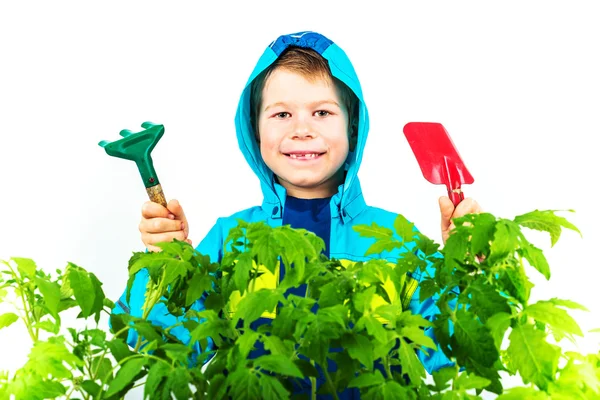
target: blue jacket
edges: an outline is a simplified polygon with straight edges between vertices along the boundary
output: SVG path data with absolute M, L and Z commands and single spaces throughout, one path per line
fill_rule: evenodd
M 264 198 L 262 204 L 236 213 L 228 217 L 220 218 L 198 246 L 196 251 L 210 256 L 212 261 L 219 261 L 223 255 L 224 241 L 230 229 L 237 225 L 237 218 L 250 222 L 263 221 L 274 227 L 281 226 L 283 213 L 286 205 L 286 190 L 274 180 L 273 173 L 262 160 L 250 120 L 250 83 L 281 54 L 284 49 L 291 45 L 313 48 L 328 61 L 332 74 L 353 90 L 360 102 L 357 146 L 349 158 L 346 166 L 347 172 L 345 180 L 331 200 L 330 205 L 331 216 L 330 257 L 349 262 L 365 261 L 373 257 L 382 258 L 394 263 L 403 255 L 397 250 L 364 257 L 365 253 L 372 243 L 372 239 L 361 238 L 352 228 L 356 225 L 376 223 L 392 229 L 397 214 L 369 206 L 365 202 L 357 173 L 360 166 L 369 129 L 369 119 L 359 80 L 349 59 L 341 48 L 324 36 L 313 32 L 302 32 L 279 37 L 269 45 L 259 59 L 243 90 L 236 113 L 235 124 L 239 146 L 249 165 L 259 178 Z M 430 320 L 439 312 L 433 298 L 419 302 L 419 283 L 425 275 L 421 270 L 406 277 L 403 293 L 397 293 L 393 285 L 387 285 L 390 299 L 396 303 L 401 302 L 403 307 Z M 126 313 L 141 317 L 145 289 L 148 276 L 143 269 L 137 274 L 132 290 L 130 302 L 126 302 L 125 292 L 121 297 L 113 313 Z M 430 355 L 419 352 L 419 357 L 429 373 L 452 364 L 439 349 Z M 177 323 L 178 318 L 168 313 L 164 304 L 158 304 L 150 313 L 149 318 L 152 323 L 166 327 Z M 257 289 L 264 287 L 276 287 L 279 277 L 265 270 Z M 189 332 L 181 326 L 170 331 L 185 343 L 189 343 Z M 129 334 L 128 342 L 134 346 L 137 336 L 132 329 Z M 198 301 L 192 307 L 197 310 L 203 310 L 202 302 Z M 435 340 L 432 329 L 428 328 L 425 333 Z M 194 347 L 197 354 L 202 351 L 197 342 Z M 265 313 L 262 317 L 273 318 L 274 313 Z

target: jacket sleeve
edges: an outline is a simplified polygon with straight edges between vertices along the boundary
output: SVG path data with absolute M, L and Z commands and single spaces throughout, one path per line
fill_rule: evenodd
M 417 279 L 419 283 L 411 298 L 409 308 L 412 313 L 420 315 L 424 318 L 431 322 L 435 321 L 436 316 L 440 314 L 440 310 L 436 305 L 436 301 L 440 298 L 437 294 L 432 297 L 425 299 L 422 303 L 419 299 L 420 295 L 420 283 L 425 277 L 429 276 L 433 277 L 435 272 L 431 262 L 427 263 L 426 271 L 418 271 L 413 275 L 413 279 Z M 450 367 L 456 364 L 448 359 L 441 349 L 435 336 L 433 327 L 429 327 L 425 329 L 425 334 L 431 338 L 438 347 L 437 350 L 428 349 L 424 352 L 417 349 L 417 354 L 429 374 L 445 367 Z M 455 297 L 449 304 L 453 308 L 457 300 Z M 451 335 L 453 331 L 452 323 L 449 328 Z M 440 258 L 444 256 L 439 254 Z
M 144 303 L 147 284 L 149 279 L 149 275 L 146 269 L 142 269 L 136 275 L 131 290 L 130 302 L 126 301 L 127 288 L 116 303 L 112 313 L 115 314 L 121 314 L 126 313 L 132 316 L 138 317 L 142 317 L 142 308 Z M 208 255 L 213 262 L 220 261 L 222 256 L 223 238 L 220 218 L 206 236 L 196 248 L 199 253 Z M 164 303 L 157 303 L 150 312 L 148 317 L 148 321 L 155 325 L 166 328 L 184 320 L 183 316 L 176 317 L 169 313 Z M 190 332 L 182 326 L 178 326 L 169 332 L 187 345 L 190 340 Z M 210 338 L 206 349 L 201 349 L 198 342 L 194 343 L 193 350 L 192 362 L 195 362 L 199 354 L 205 351 L 213 350 L 214 344 Z M 137 332 L 133 329 L 129 329 L 127 341 L 129 346 L 135 347 L 138 337 Z M 203 297 L 191 305 L 191 308 L 197 311 L 204 310 Z M 109 319 L 109 326 L 112 328 Z

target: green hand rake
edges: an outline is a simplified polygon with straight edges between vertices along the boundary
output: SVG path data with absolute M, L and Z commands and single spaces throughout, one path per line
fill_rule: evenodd
M 146 130 L 136 133 L 126 129 L 120 131 L 120 135 L 124 138 L 111 142 L 101 140 L 98 144 L 105 149 L 106 153 L 112 156 L 134 161 L 136 163 L 145 185 L 147 193 L 151 201 L 158 203 L 166 207 L 167 205 L 165 197 L 152 162 L 150 154 L 164 133 L 164 126 L 145 121 L 141 126 Z

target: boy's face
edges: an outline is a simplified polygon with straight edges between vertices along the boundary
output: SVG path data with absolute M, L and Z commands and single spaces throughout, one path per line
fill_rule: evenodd
M 321 198 L 331 196 L 337 192 L 337 186 L 343 182 L 343 166 L 349 153 L 348 122 L 347 111 L 343 105 L 333 82 L 319 79 L 312 83 L 299 74 L 282 69 L 278 69 L 273 71 L 265 83 L 258 119 L 261 155 L 264 161 L 278 178 L 280 184 L 286 188 L 288 195 L 301 198 Z

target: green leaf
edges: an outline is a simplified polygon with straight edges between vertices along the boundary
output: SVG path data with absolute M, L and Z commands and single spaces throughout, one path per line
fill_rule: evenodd
M 169 359 L 173 360 L 185 365 L 188 363 L 188 355 L 192 352 L 191 348 L 185 345 L 178 343 L 167 343 L 165 344 L 160 344 L 159 348 L 164 351 Z
M 473 254 L 487 254 L 490 250 L 490 243 L 493 239 L 496 223 L 496 219 L 492 214 L 486 213 L 481 213 L 479 214 L 468 214 L 471 220 L 473 226 L 472 229 L 471 250 Z M 455 219 L 455 224 L 458 222 Z
M 390 239 L 393 235 L 393 231 L 390 229 L 379 225 L 374 222 L 370 225 L 357 225 L 353 226 L 354 231 L 356 231 L 362 237 L 380 239 Z
M 115 308 L 115 303 L 111 300 L 107 298 L 104 298 L 103 301 L 103 306 L 108 308 L 111 310 Z M 61 297 L 62 295 L 62 290 L 61 292 Z
M 56 317 L 58 314 L 58 306 L 61 298 L 60 289 L 59 285 L 55 282 L 51 282 L 43 278 L 35 277 L 34 280 L 45 301 L 45 304 L 51 314 Z
M 468 232 L 462 231 L 464 232 L 455 232 L 450 235 L 441 251 L 444 256 L 444 268 L 451 276 L 455 269 L 462 270 L 460 263 L 464 261 L 465 257 L 468 252 L 469 242 L 468 240 L 469 236 Z
M 547 301 L 557 306 L 560 306 L 572 309 L 577 309 L 585 311 L 589 311 L 586 307 L 580 304 L 570 300 L 564 300 L 556 298 L 551 299 Z
M 265 311 L 272 312 L 278 303 L 283 297 L 279 291 L 270 289 L 262 289 L 255 292 L 248 293 L 238 304 L 238 308 L 233 319 L 236 324 L 241 318 L 244 322 L 244 326 L 249 327 L 252 322 L 259 318 Z
M 28 277 L 30 278 L 34 278 L 37 267 L 34 261 L 27 258 L 23 258 L 13 257 L 10 259 L 17 264 L 17 268 L 22 278 Z
M 464 365 L 467 359 L 473 359 L 484 367 L 488 367 L 492 366 L 499 356 L 494 340 L 489 329 L 478 321 L 473 313 L 461 309 L 456 312 L 455 329 L 451 342 L 459 365 Z
M 315 235 L 305 230 L 293 229 L 289 226 L 283 226 L 274 229 L 273 234 L 275 238 L 285 251 L 281 253 L 283 259 L 285 263 L 286 271 L 286 277 L 292 264 L 297 271 L 297 275 L 301 279 L 304 275 L 305 266 L 307 257 L 310 260 L 315 258 L 318 254 L 314 247 L 312 242 L 308 239 L 307 235 Z
M 520 233 L 519 228 L 513 221 L 501 219 L 496 222 L 494 236 L 490 250 L 490 263 L 492 263 L 512 255 L 518 246 L 518 238 Z
M 290 396 L 290 394 L 281 383 L 279 380 L 274 377 L 262 374 L 259 380 L 260 387 L 261 389 L 262 399 L 267 400 L 273 400 L 288 399 Z
M 264 344 L 264 348 L 272 354 L 278 355 L 282 355 L 286 356 L 290 358 L 294 350 L 294 343 L 290 341 L 284 341 L 279 337 L 275 335 L 263 335 L 261 340 L 262 340 Z
M 560 337 L 566 334 L 575 334 L 579 336 L 584 336 L 577 322 L 564 310 L 557 307 L 553 302 L 545 301 L 538 301 L 540 302 L 530 305 L 525 309 L 525 313 L 537 321 L 550 325 L 551 329 Z
M 167 384 L 170 390 L 175 396 L 176 400 L 188 400 L 194 397 L 193 396 L 189 386 L 189 384 L 192 378 L 186 367 L 179 367 L 172 370 L 167 379 Z
M 457 367 L 446 367 L 432 373 L 433 378 L 435 383 L 434 390 L 439 392 L 446 389 L 451 386 L 447 383 L 455 378 L 457 374 Z
M 143 357 L 138 358 L 133 358 L 125 362 L 118 371 L 115 377 L 110 384 L 108 389 L 104 396 L 105 397 L 110 397 L 118 393 L 132 383 L 136 377 L 142 370 L 142 369 L 147 363 L 147 359 Z
M 185 302 L 187 307 L 188 307 L 197 300 L 202 297 L 204 293 L 211 290 L 212 286 L 212 278 L 208 275 L 204 275 L 196 273 L 189 282 L 187 287 L 186 298 Z
M 190 343 L 194 343 L 197 341 L 201 341 L 209 337 L 210 337 L 214 340 L 217 347 L 221 347 L 222 343 L 221 337 L 228 338 L 233 338 L 235 334 L 232 329 L 232 322 L 228 319 L 220 318 L 214 310 L 204 310 L 198 314 L 199 318 L 206 318 L 206 320 L 199 324 L 190 334 Z
M 520 263 L 512 263 L 505 269 L 505 277 L 500 280 L 504 285 L 504 290 L 525 305 L 529 301 L 531 288 L 534 286 L 528 279 L 523 267 Z
M 342 344 L 352 358 L 358 360 L 367 370 L 372 371 L 374 361 L 373 354 L 373 346 L 370 340 L 364 336 L 358 334 L 348 333 L 342 337 Z
M 485 390 L 494 393 L 499 394 L 503 392 L 503 388 L 498 371 L 501 370 L 506 370 L 502 364 L 501 360 L 497 360 L 492 367 L 485 367 L 475 361 L 469 358 L 464 366 L 469 374 L 473 373 L 478 376 L 485 378 L 492 382 L 487 386 L 486 386 Z
M 315 377 L 315 378 L 319 377 L 319 373 L 315 366 L 305 359 L 296 359 L 292 362 L 303 372 L 304 377 Z
M 467 374 L 467 372 L 463 372 L 458 378 L 455 382 L 456 388 L 460 390 L 482 389 L 488 386 L 492 382 L 485 378 L 480 377 L 474 374 Z
M 509 389 L 504 393 L 498 396 L 496 400 L 524 400 L 522 399 L 531 400 L 549 400 L 550 398 L 545 392 L 539 391 L 535 388 L 531 387 L 515 387 Z
M 383 239 L 379 239 L 368 248 L 364 255 L 367 256 L 373 254 L 379 254 L 385 251 L 389 252 L 397 248 L 402 248 L 402 243 L 397 240 L 393 238 L 385 238 Z
M 434 279 L 429 278 L 425 278 L 424 280 L 419 283 L 419 290 L 420 288 L 419 297 L 419 301 L 422 302 L 432 297 L 441 290 Z
M 376 369 L 373 373 L 369 372 L 362 373 L 350 381 L 348 388 L 363 388 L 383 384 L 385 380 L 380 371 Z
M 471 296 L 471 306 L 470 310 L 478 316 L 484 324 L 491 316 L 497 313 L 505 313 L 509 314 L 511 310 L 507 302 L 507 298 L 499 294 L 490 284 L 486 282 L 485 278 L 483 276 L 470 284 L 466 293 Z
M 81 387 L 83 388 L 86 393 L 92 396 L 92 398 L 98 394 L 100 390 L 100 385 L 99 385 L 95 382 L 90 380 L 86 380 L 81 383 Z
M 83 361 L 72 353 L 64 344 L 65 339 L 61 336 L 54 336 L 45 341 L 39 341 L 35 343 L 29 354 L 25 369 L 35 370 L 38 375 L 43 376 L 51 376 L 55 379 L 67 379 L 72 377 L 71 371 L 77 367 L 83 365 Z
M 208 394 L 207 398 L 213 400 L 217 400 L 224 399 L 226 395 L 227 391 L 227 385 L 225 376 L 221 374 L 214 377 L 210 382 L 208 389 Z
M 518 253 L 525 257 L 529 264 L 536 269 L 548 280 L 550 279 L 550 268 L 547 260 L 543 254 L 542 250 L 540 249 L 529 243 L 525 245 L 523 243 L 518 251 Z
M 600 369 L 598 363 L 600 360 L 597 355 L 591 354 L 584 359 L 580 354 L 575 353 L 566 366 L 561 370 L 558 384 L 560 387 L 574 391 L 581 388 L 587 387 L 596 394 L 600 394 Z
M 497 349 L 500 350 L 505 334 L 511 323 L 512 317 L 509 313 L 500 312 L 487 319 L 486 324 L 490 331 L 494 339 L 495 344 Z
M 518 370 L 525 384 L 532 382 L 542 389 L 546 391 L 549 382 L 553 381 L 555 376 L 561 351 L 559 347 L 546 342 L 545 335 L 542 331 L 537 330 L 531 325 L 520 325 L 513 328 L 509 337 L 510 343 L 507 351 L 512 369 Z
M 244 333 L 238 337 L 236 343 L 240 350 L 241 358 L 246 359 L 249 353 L 255 348 L 254 346 L 260 335 L 260 334 L 250 329 L 246 329 Z
M 158 341 L 162 341 L 162 335 L 156 331 L 157 328 L 160 329 L 160 327 L 156 327 L 149 322 L 142 320 L 135 320 L 133 326 L 133 328 L 144 338 L 149 341 L 157 340 Z
M 537 210 L 515 217 L 514 221 L 518 224 L 525 227 L 541 231 L 545 231 L 549 233 L 551 238 L 551 248 L 555 245 L 559 238 L 562 231 L 561 227 L 567 228 L 579 233 L 581 236 L 581 232 L 571 223 L 563 217 L 555 215 L 555 210 L 550 210 L 542 211 Z M 572 212 L 572 210 L 567 210 Z
M 9 326 L 18 320 L 18 316 L 15 314 L 10 312 L 0 315 L 0 329 L 4 328 Z
M 381 322 L 371 315 L 364 315 L 358 320 L 357 324 L 357 328 L 362 329 L 360 328 L 365 327 L 370 335 L 374 336 L 377 341 L 384 343 L 386 343 L 388 340 L 386 331 Z
M 70 287 L 73 289 L 74 295 L 82 311 L 83 317 L 87 317 L 95 312 L 94 307 L 96 300 L 96 296 L 95 287 L 89 275 L 82 269 L 73 264 L 69 263 L 69 268 L 67 270 L 67 278 L 69 281 Z
M 119 362 L 125 358 L 133 354 L 124 340 L 120 338 L 113 338 L 111 341 L 107 342 L 109 348 L 111 353 L 117 362 Z
M 399 356 L 401 363 L 403 373 L 409 374 L 408 375 L 412 384 L 418 385 L 421 381 L 426 376 L 423 364 L 421 362 L 418 358 L 412 346 L 409 345 L 404 339 L 400 338 L 400 345 L 398 351 Z
M 431 338 L 425 334 L 424 330 L 418 327 L 414 326 L 404 327 L 400 332 L 400 336 L 401 335 L 408 339 L 416 345 L 422 346 L 430 349 L 437 350 L 437 346 Z
M 112 365 L 111 361 L 107 358 L 102 356 L 96 356 L 92 361 L 92 371 L 93 375 L 105 382 L 109 382 L 113 378 L 112 373 Z M 95 391 L 94 396 L 99 392 Z
M 343 304 L 347 297 L 347 293 L 344 289 L 340 283 L 340 279 L 338 279 L 326 284 L 320 288 L 319 305 L 321 307 L 329 307 Z
M 250 272 L 253 268 L 253 262 L 252 257 L 250 253 L 241 253 L 238 258 L 234 268 L 234 280 L 237 288 L 242 296 L 248 290 L 248 283 L 250 276 Z
M 270 233 L 258 237 L 253 241 L 253 245 L 251 251 L 252 257 L 256 259 L 259 265 L 263 265 L 272 273 L 274 273 L 279 264 L 278 260 L 279 256 L 283 252 L 281 247 L 273 235 Z
M 260 383 L 257 374 L 254 370 L 240 366 L 227 377 L 227 385 L 231 388 L 230 393 L 231 398 L 243 400 L 258 399 L 260 398 Z
M 394 228 L 398 236 L 404 241 L 409 242 L 413 239 L 417 232 L 416 232 L 414 224 L 410 222 L 402 215 L 398 214 L 394 222 Z
M 304 376 L 298 367 L 288 358 L 282 355 L 276 355 L 272 354 L 270 355 L 265 355 L 261 356 L 254 360 L 254 366 L 268 371 L 273 372 L 280 374 L 299 378 L 303 378 Z
M 58 325 L 49 320 L 44 320 L 34 325 L 35 329 L 36 328 L 42 329 L 53 334 L 57 334 L 59 332 L 60 328 Z
M 376 291 L 376 286 L 372 286 L 362 291 L 358 291 L 358 289 L 352 297 L 355 308 L 358 313 L 362 314 L 366 311 L 370 311 L 373 297 Z
M 388 400 L 404 400 L 408 398 L 413 392 L 408 390 L 411 390 L 401 385 L 396 381 L 388 380 L 385 384 L 382 391 L 383 399 Z

